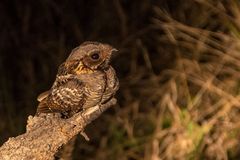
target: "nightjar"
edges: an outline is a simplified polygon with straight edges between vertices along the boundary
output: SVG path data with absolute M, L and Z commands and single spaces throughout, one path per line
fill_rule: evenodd
M 116 76 L 114 68 L 109 64 L 112 53 L 117 50 L 108 44 L 104 44 L 96 42 L 85 42 L 73 50 L 65 62 L 60 65 L 58 71 L 55 82 L 49 91 L 44 92 L 38 96 L 39 104 L 37 110 L 37 114 L 43 113 L 47 113 L 56 112 L 60 113 L 67 117 L 70 117 L 74 114 L 85 109 L 106 103 L 114 96 L 119 87 L 119 82 Z

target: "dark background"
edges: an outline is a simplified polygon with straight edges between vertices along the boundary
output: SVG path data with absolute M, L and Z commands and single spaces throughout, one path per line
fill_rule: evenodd
M 153 14 L 152 6 L 157 2 L 151 1 L 137 1 L 133 2 L 127 1 L 107 1 L 103 0 L 97 1 L 81 1 L 76 0 L 68 1 L 53 1 L 49 0 L 37 1 L 25 1 L 4 0 L 0 2 L 0 60 L 1 84 L 0 100 L 1 128 L 1 142 L 5 141 L 7 137 L 19 134 L 24 131 L 24 124 L 28 115 L 35 113 L 37 103 L 36 98 L 38 94 L 50 88 L 55 78 L 58 66 L 62 63 L 69 54 L 73 48 L 88 40 L 108 43 L 119 49 L 120 51 L 111 64 L 116 68 L 118 75 L 121 79 L 127 76 L 130 71 L 132 45 L 136 45 L 137 38 L 141 38 L 143 34 L 148 44 L 154 46 L 151 41 L 150 32 L 146 28 L 151 24 L 150 19 Z
M 5 142 L 10 137 L 18 135 L 24 132 L 28 115 L 35 115 L 37 103 L 36 97 L 42 92 L 49 89 L 54 81 L 58 66 L 65 60 L 73 48 L 85 41 L 98 41 L 110 44 L 119 50 L 112 63 L 120 80 L 120 89 L 117 94 L 118 105 L 110 109 L 97 120 L 87 127 L 87 132 L 92 141 L 87 142 L 79 136 L 74 153 L 75 157 L 81 155 L 82 159 L 141 159 L 148 154 L 147 144 L 152 140 L 148 136 L 154 134 L 155 125 L 151 116 L 159 112 L 156 107 L 159 97 L 155 88 L 164 85 L 168 78 L 161 78 L 156 84 L 154 79 L 164 71 L 173 68 L 180 55 L 194 57 L 190 54 L 195 52 L 196 47 L 191 48 L 182 48 L 166 36 L 168 32 L 157 25 L 155 19 L 159 19 L 162 25 L 168 22 L 168 16 L 184 25 L 195 28 L 215 32 L 219 32 L 230 35 L 229 29 L 226 21 L 221 14 L 205 4 L 195 0 L 139 0 L 135 1 L 121 0 L 100 0 L 96 1 L 90 0 L 44 0 L 38 1 L 0 0 L 0 7 L 0 131 L 0 143 Z M 217 7 L 221 4 L 227 7 L 233 4 L 226 1 L 211 1 L 211 5 Z M 163 128 L 168 128 L 171 123 L 163 123 Z M 226 14 L 235 17 L 231 11 L 226 10 Z M 185 39 L 180 37 L 177 41 L 181 43 Z M 199 60 L 205 63 L 207 58 Z M 205 151 L 201 148 L 199 154 Z M 215 41 L 222 41 L 215 37 Z M 165 117 L 169 122 L 169 116 Z M 197 123 L 201 125 L 202 120 Z M 129 124 L 134 123 L 133 127 Z

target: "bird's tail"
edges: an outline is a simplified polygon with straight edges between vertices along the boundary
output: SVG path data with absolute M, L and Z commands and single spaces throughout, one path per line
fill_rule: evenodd
M 41 113 L 50 113 L 53 111 L 48 107 L 47 100 L 45 99 L 43 100 L 39 103 L 39 104 L 37 108 L 36 115 L 39 115 Z

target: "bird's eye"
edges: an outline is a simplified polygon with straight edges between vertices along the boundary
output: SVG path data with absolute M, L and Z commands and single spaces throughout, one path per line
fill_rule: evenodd
M 91 56 L 92 59 L 94 60 L 98 60 L 100 57 L 99 52 L 95 52 L 97 53 L 93 53 Z

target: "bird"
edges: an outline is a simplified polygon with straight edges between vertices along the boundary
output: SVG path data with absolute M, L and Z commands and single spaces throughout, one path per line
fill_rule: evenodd
M 37 98 L 39 102 L 36 114 L 38 115 L 42 113 L 61 113 L 64 117 L 68 118 L 79 112 L 95 106 L 104 104 L 113 98 L 116 92 L 119 88 L 119 81 L 116 75 L 114 68 L 110 65 L 110 61 L 113 53 L 118 50 L 111 46 L 112 45 L 92 41 L 88 41 L 83 43 L 77 47 L 73 49 L 67 59 L 59 66 L 55 81 L 50 89 L 40 94 Z

